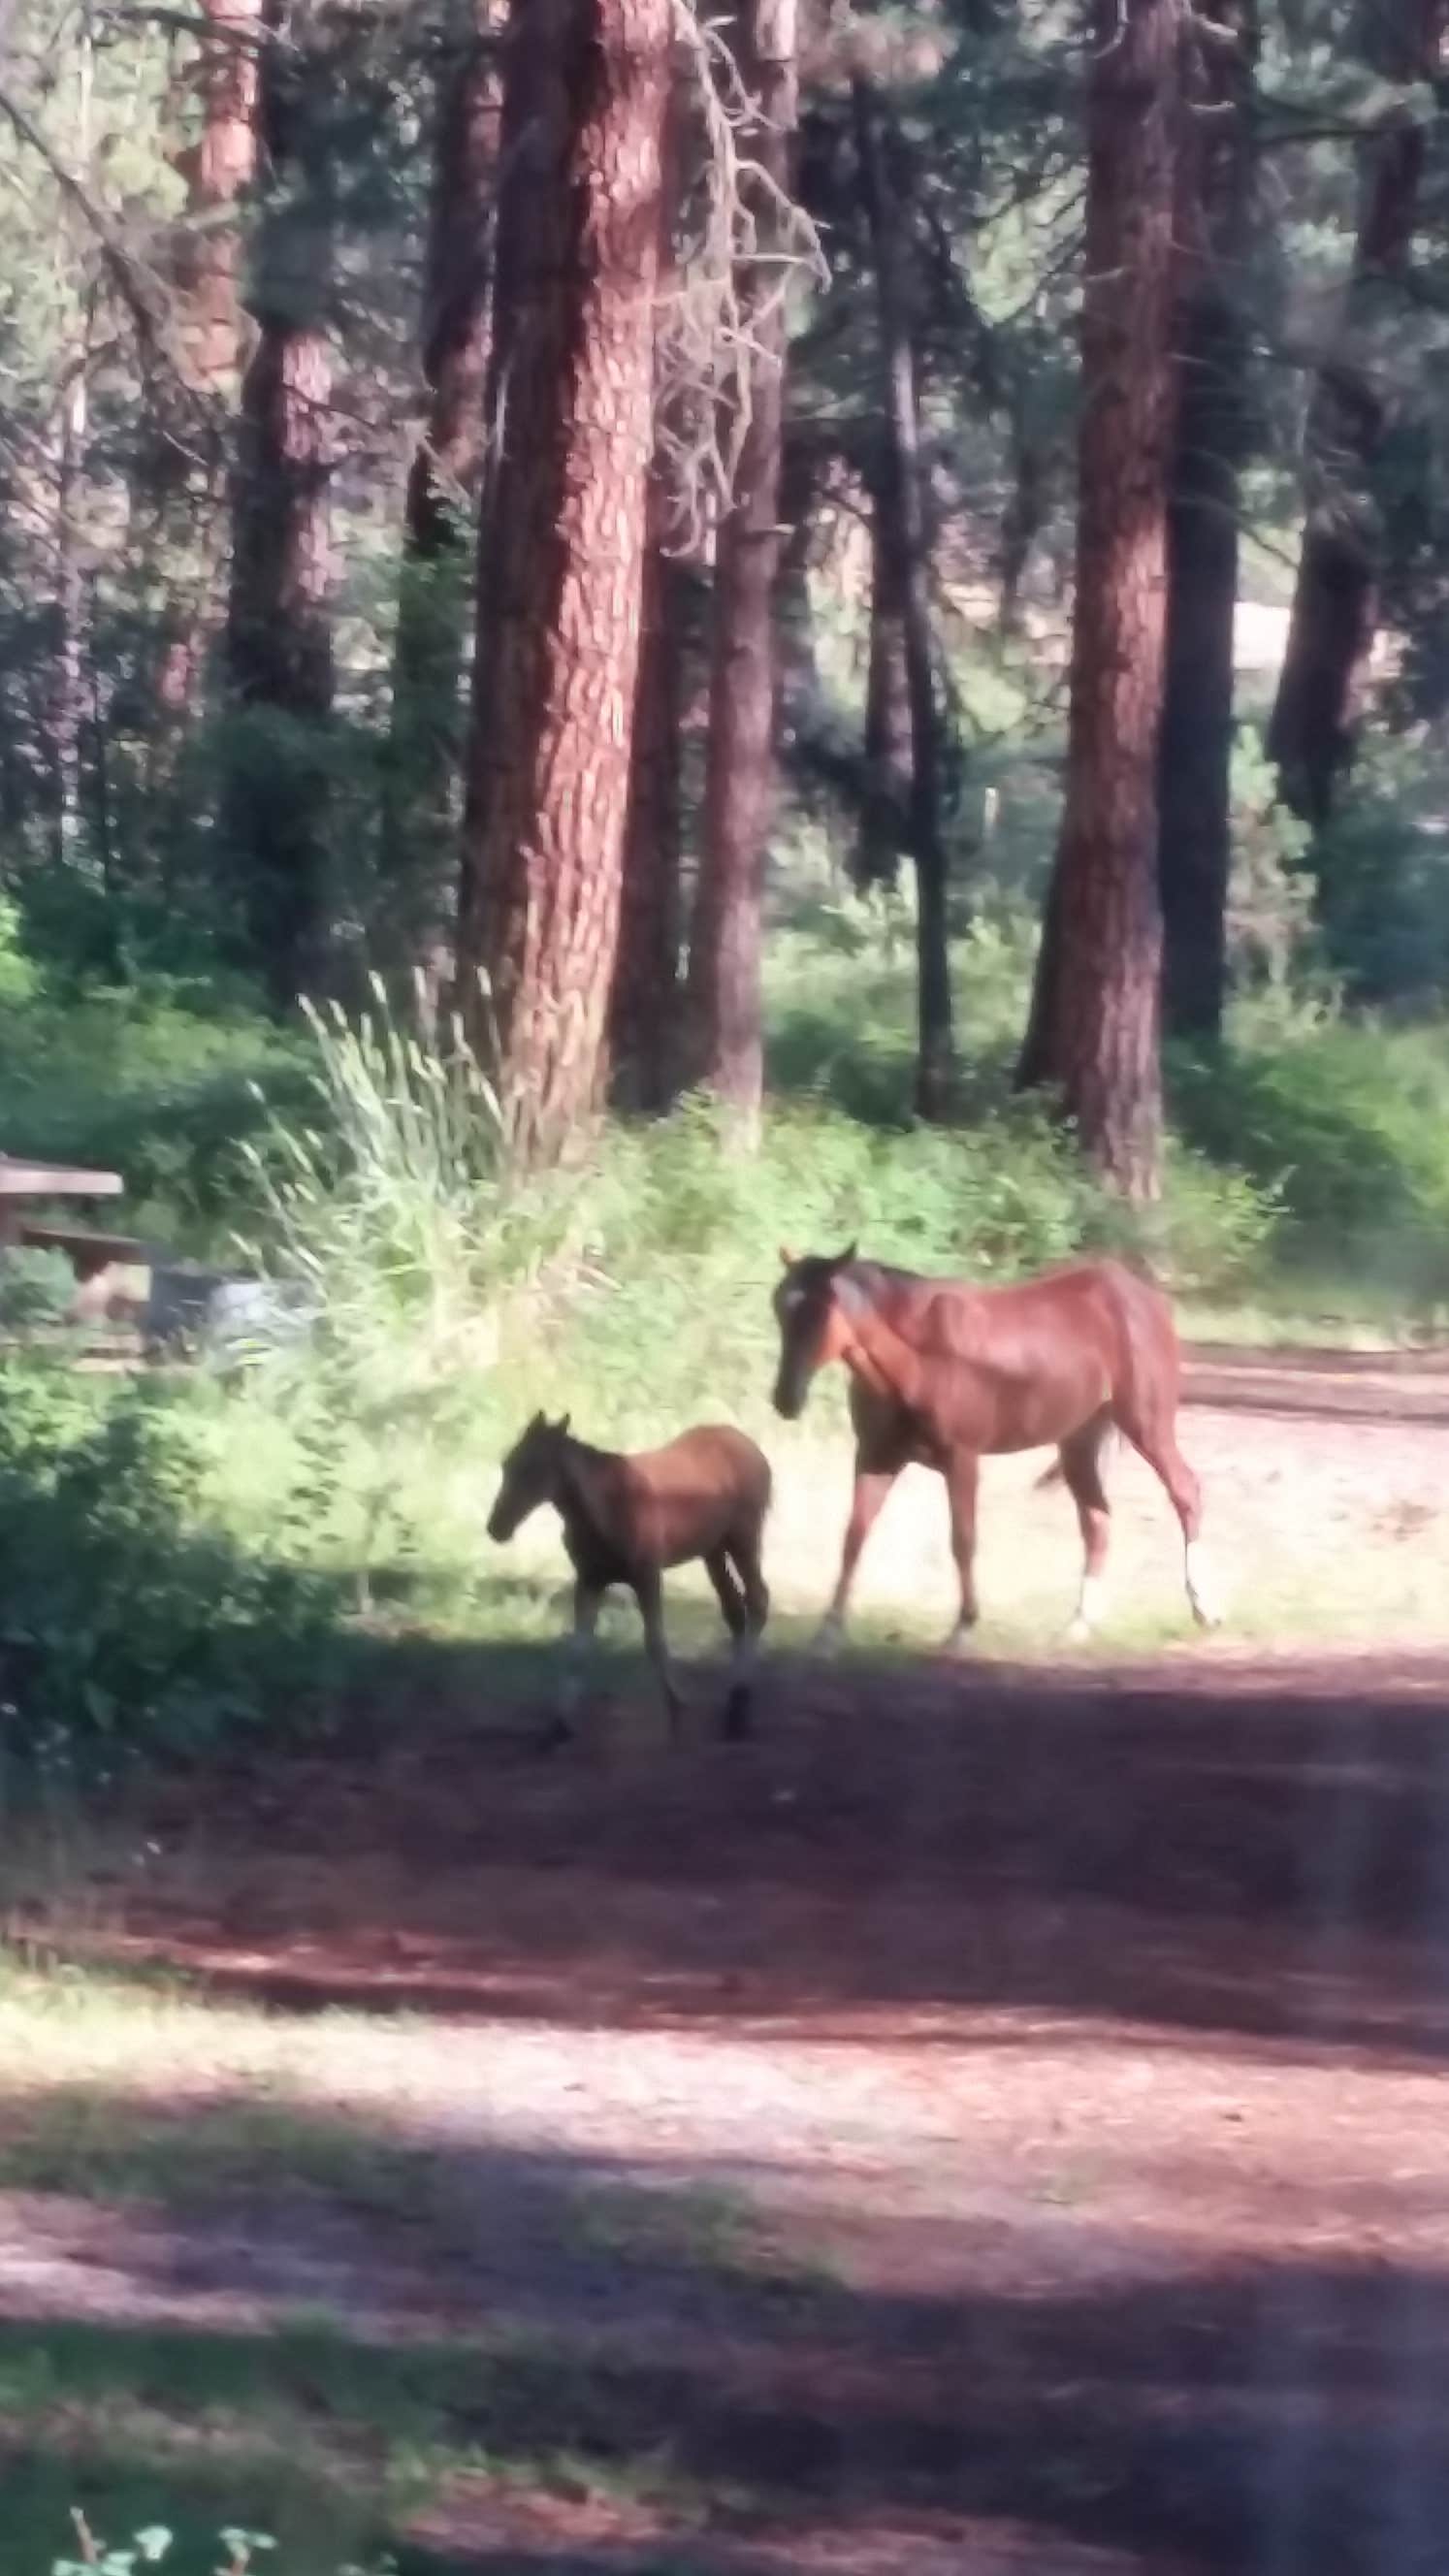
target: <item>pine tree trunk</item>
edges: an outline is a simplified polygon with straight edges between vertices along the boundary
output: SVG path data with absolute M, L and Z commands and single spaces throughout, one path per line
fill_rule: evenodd
M 1001 526 L 999 563 L 998 628 L 1003 638 L 1015 642 L 1022 633 L 1021 593 L 1032 549 L 1047 519 L 1048 505 L 1044 456 L 1037 438 L 1026 428 L 1018 413 L 1012 424 L 1012 485 Z
M 783 449 L 780 495 L 780 517 L 784 530 L 776 590 L 778 684 L 776 709 L 780 739 L 812 729 L 821 693 L 809 579 L 815 530 L 814 519 L 820 480 L 820 458 L 816 446 L 805 436 L 790 436 L 787 428 Z
M 246 328 L 241 301 L 242 238 L 237 213 L 255 175 L 262 0 L 200 0 L 205 29 L 189 79 L 202 111 L 201 137 L 173 159 L 187 189 L 186 213 L 175 234 L 170 263 L 176 345 L 181 375 L 199 401 L 178 421 L 174 389 L 162 389 L 140 468 L 140 549 L 165 604 L 150 649 L 150 737 L 145 784 L 153 797 L 168 790 L 186 720 L 193 710 L 204 657 L 219 618 L 225 524 L 220 457 L 235 398 Z
M 326 843 L 331 712 L 334 690 L 331 596 L 333 565 L 329 496 L 334 457 L 331 353 L 325 325 L 333 262 L 333 212 L 323 118 L 332 75 L 308 9 L 281 16 L 281 0 L 272 0 L 275 41 L 264 59 L 259 106 L 263 147 L 275 192 L 259 227 L 248 300 L 258 335 L 243 381 L 232 520 L 233 552 L 226 646 L 233 702 L 223 819 L 254 958 L 279 1006 L 319 987 L 326 968 L 329 925 Z
M 1342 327 L 1314 389 L 1306 431 L 1308 505 L 1285 656 L 1267 739 L 1284 803 L 1318 830 L 1328 821 L 1338 786 L 1350 763 L 1378 620 L 1383 526 L 1375 473 L 1393 406 L 1375 368 L 1373 342 L 1380 317 L 1407 265 L 1418 220 L 1427 131 L 1396 107 L 1361 148 L 1361 213 Z M 1449 16 L 1449 0 L 1392 0 L 1377 18 L 1377 68 L 1399 82 L 1436 79 Z
M 557 1155 L 602 1098 L 607 1013 L 616 953 L 640 621 L 648 470 L 652 446 L 653 299 L 658 267 L 662 132 L 671 72 L 671 0 L 533 0 L 514 20 L 506 57 L 494 340 L 489 372 L 490 446 L 480 551 L 478 636 L 469 742 L 459 934 L 463 1003 L 480 1043 L 496 1042 L 519 1150 L 531 1160 Z M 473 984 L 475 969 L 490 979 L 486 1003 Z
M 697 1075 L 732 1112 L 741 1141 L 749 1141 L 757 1127 L 762 1098 L 761 940 L 765 867 L 775 796 L 776 589 L 781 543 L 780 518 L 786 324 L 771 249 L 779 245 L 776 201 L 762 193 L 756 212 L 764 258 L 740 278 L 741 325 L 753 338 L 749 421 L 740 448 L 732 504 L 717 537 L 702 855 L 690 944 L 689 1007 Z M 782 198 L 788 194 L 796 104 L 796 0 L 737 0 L 733 41 L 742 84 L 757 113 L 747 149 Z
M 632 762 L 615 976 L 610 1005 L 609 1046 L 616 1098 L 621 1106 L 650 1114 L 668 1107 L 679 1071 L 682 797 L 681 751 L 687 680 L 687 568 L 668 551 L 671 511 L 655 465 L 650 484 L 642 594 L 640 654 L 633 723 Z
M 902 651 L 910 724 L 910 777 L 906 824 L 917 884 L 918 1044 L 915 1101 L 920 1117 L 939 1120 L 950 1106 L 954 1056 L 946 897 L 946 861 L 940 821 L 940 730 L 935 691 L 927 528 L 912 323 L 914 299 L 909 236 L 878 95 L 872 83 L 858 76 L 854 85 L 856 134 L 876 268 L 881 360 L 885 381 L 886 406 L 877 512 L 880 543 L 899 574 Z
M 48 657 L 49 686 L 46 692 L 46 727 L 52 819 L 52 853 L 58 864 L 71 856 L 80 827 L 83 700 L 86 649 L 79 499 L 89 428 L 89 347 L 76 359 L 61 402 L 55 485 L 53 649 Z
M 198 0 L 205 27 L 193 78 L 203 114 L 200 138 L 190 152 L 175 156 L 187 186 L 186 218 L 178 230 L 172 262 L 173 287 L 178 300 L 176 346 L 188 383 L 208 394 L 224 394 L 234 382 L 241 362 L 244 323 L 241 303 L 242 243 L 236 215 L 255 174 L 260 41 L 263 33 L 263 0 Z
M 1226 936 L 1230 865 L 1235 616 L 1239 550 L 1239 478 L 1250 435 L 1245 381 L 1250 357 L 1246 321 L 1239 300 L 1254 216 L 1251 96 L 1257 34 L 1254 11 L 1241 0 L 1217 0 L 1210 19 L 1230 41 L 1199 37 L 1193 46 L 1191 112 L 1184 121 L 1179 175 L 1178 260 L 1175 331 L 1180 390 L 1169 494 L 1166 675 L 1159 758 L 1159 888 L 1163 914 L 1163 1008 L 1169 1033 L 1213 1040 L 1220 1033 L 1226 988 Z
M 383 941 L 389 955 L 417 959 L 450 941 L 455 872 L 447 865 L 456 828 L 455 789 L 463 727 L 462 678 L 483 444 L 491 296 L 490 236 L 502 99 L 499 0 L 469 0 L 462 22 L 440 52 L 435 105 L 432 193 L 424 285 L 423 371 L 429 394 L 426 422 L 411 464 L 406 494 L 403 562 L 393 667 L 393 704 L 383 821 Z
M 864 789 L 852 872 L 861 887 L 895 884 L 901 856 L 910 843 L 909 813 L 912 778 L 912 721 L 906 657 L 904 568 L 898 529 L 893 536 L 879 483 L 879 465 L 871 519 L 871 579 L 864 733 Z
M 1077 567 L 1066 800 L 1020 1080 L 1055 1089 L 1086 1153 L 1108 1180 L 1131 1198 L 1150 1199 L 1158 1190 L 1161 1112 L 1159 1048 L 1160 913 L 1157 888 L 1156 768 L 1164 673 L 1167 468 L 1173 423 L 1172 304 L 1174 173 L 1179 85 L 1177 0 L 1094 0 L 1090 90 Z

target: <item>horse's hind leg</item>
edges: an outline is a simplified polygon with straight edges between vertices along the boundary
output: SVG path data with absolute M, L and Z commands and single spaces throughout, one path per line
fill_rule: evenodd
M 843 1635 L 850 1596 L 862 1548 L 900 1472 L 894 1467 L 884 1470 L 868 1471 L 857 1464 L 851 1510 L 843 1543 L 840 1566 L 834 1594 L 815 1641 L 815 1651 L 827 1654 L 839 1645 Z
M 646 1650 L 665 1702 L 671 1740 L 677 1740 L 683 1703 L 671 1664 L 662 1616 L 662 1584 L 658 1568 L 639 1569 L 632 1580 L 643 1621 Z
M 707 1560 L 733 1638 L 732 1675 L 722 1724 L 727 1737 L 737 1738 L 749 1732 L 754 1675 L 760 1639 L 768 1619 L 770 1596 L 760 1568 L 760 1534 L 757 1528 L 747 1534 L 734 1536 L 720 1552 L 721 1572 L 716 1575 L 713 1560 Z M 726 1582 L 737 1609 L 734 1618 L 726 1605 Z
M 1117 1419 L 1121 1430 L 1161 1481 L 1177 1515 L 1183 1533 L 1185 1586 L 1193 1616 L 1201 1627 L 1220 1625 L 1223 1614 L 1217 1590 L 1201 1541 L 1202 1506 L 1200 1482 L 1177 1446 L 1172 1416 L 1157 1422 L 1146 1422 L 1133 1411 L 1118 1410 Z
M 977 1455 L 965 1451 L 953 1454 L 945 1471 L 950 1513 L 952 1551 L 956 1563 L 960 1588 L 960 1603 L 957 1621 L 946 1641 L 947 1653 L 962 1653 L 980 1614 L 975 1583 L 976 1524 L 980 1466 Z
M 1083 1545 L 1083 1567 L 1077 1608 L 1067 1634 L 1074 1640 L 1083 1640 L 1092 1634 L 1102 1592 L 1110 1533 L 1110 1508 L 1101 1475 L 1101 1450 L 1110 1423 L 1105 1415 L 1098 1415 L 1062 1443 L 1059 1451 L 1062 1475 L 1076 1506 Z

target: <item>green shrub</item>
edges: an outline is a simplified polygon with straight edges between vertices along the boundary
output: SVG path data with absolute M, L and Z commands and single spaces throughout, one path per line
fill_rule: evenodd
M 313 1507 L 304 1492 L 295 1497 L 298 1528 L 272 1514 L 270 1537 L 225 1526 L 218 1497 L 228 1426 L 225 1412 L 201 1390 L 176 1390 L 143 1380 L 99 1387 L 55 1367 L 12 1361 L 0 1371 L 0 1653 L 9 1741 L 62 1762 L 148 1750 L 200 1752 L 229 1729 L 275 1716 L 292 1724 L 306 1713 L 324 1679 L 336 1590 L 307 1559 L 300 1535 Z

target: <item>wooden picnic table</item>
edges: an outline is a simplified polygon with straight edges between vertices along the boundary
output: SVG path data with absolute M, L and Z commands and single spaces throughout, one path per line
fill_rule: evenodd
M 39 1222 L 26 1212 L 28 1205 L 69 1198 L 87 1201 L 121 1196 L 124 1186 L 122 1176 L 116 1172 L 50 1164 L 0 1154 L 0 1249 L 34 1243 L 68 1252 L 79 1278 L 106 1262 L 132 1257 L 137 1249 L 127 1238 L 90 1235 L 83 1229 Z

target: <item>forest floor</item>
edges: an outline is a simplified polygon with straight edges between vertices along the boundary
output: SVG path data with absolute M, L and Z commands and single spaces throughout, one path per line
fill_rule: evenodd
M 1070 1609 L 1075 1550 L 1069 1507 L 1009 1461 L 986 1484 L 982 1589 L 1000 1624 L 964 1669 L 887 1643 L 950 1608 L 939 1499 L 926 1479 L 893 1500 L 869 1574 L 870 1650 L 830 1668 L 782 1654 L 770 1665 L 754 1744 L 723 1748 L 700 1718 L 672 1756 L 629 1674 L 585 1744 L 551 1763 L 476 1659 L 343 1750 L 156 1793 L 128 1839 L 55 1854 L 52 1886 L 14 1883 L 0 2011 L 0 2566 L 40 2576 L 78 2501 L 114 2536 L 144 2519 L 197 2535 L 239 2518 L 277 2532 L 279 2576 L 320 2576 L 387 2545 L 407 2575 L 952 2575 L 1435 2576 L 1449 2564 L 1449 2172 L 1444 2069 L 1449 2050 L 1449 1522 L 1433 1380 L 1409 1372 L 1424 1419 L 1344 1417 L 1334 1390 L 1372 1382 L 1332 1370 L 1313 1414 L 1198 1408 L 1183 1429 L 1209 1489 L 1216 1554 L 1244 1616 L 1218 1640 L 1172 1646 L 1179 1551 L 1149 1480 L 1122 1461 L 1115 1593 L 1126 1631 L 1087 1658 L 1000 1650 Z M 841 1510 L 842 1455 L 801 1447 L 781 1483 L 781 1589 L 825 1589 Z

